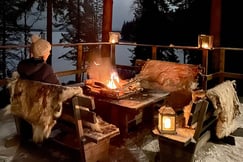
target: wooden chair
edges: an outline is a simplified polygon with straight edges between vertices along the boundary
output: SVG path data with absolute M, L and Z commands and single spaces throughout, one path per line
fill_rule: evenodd
M 176 128 L 176 134 L 161 134 L 157 128 L 153 129 L 153 133 L 158 137 L 160 150 L 159 154 L 159 158 L 161 162 L 189 162 L 193 161 L 194 157 L 194 153 L 210 139 L 212 129 L 217 118 L 212 113 L 213 107 L 209 109 L 209 101 L 202 99 L 204 100 L 200 100 L 192 105 L 191 114 L 189 118 L 188 124 L 190 128 Z
M 74 96 L 71 101 L 73 109 L 68 109 L 70 105 L 65 108 L 59 121 L 59 123 L 62 121 L 67 122 L 67 124 L 62 125 L 62 128 L 66 129 L 66 134 L 69 138 L 68 139 L 61 135 L 61 138 L 57 136 L 55 140 L 65 146 L 70 147 L 79 151 L 80 153 L 80 161 L 82 162 L 89 161 L 87 162 L 108 161 L 109 156 L 108 155 L 110 139 L 120 133 L 118 128 L 114 125 L 108 123 L 104 121 L 102 121 L 100 128 L 102 132 L 95 131 L 90 128 L 84 126 L 84 123 L 92 125 L 93 124 L 97 124 L 97 118 L 96 114 L 93 110 L 95 109 L 95 103 L 93 97 L 89 96 Z M 73 126 L 71 132 L 69 126 L 70 122 Z M 56 127 L 59 129 L 61 127 Z

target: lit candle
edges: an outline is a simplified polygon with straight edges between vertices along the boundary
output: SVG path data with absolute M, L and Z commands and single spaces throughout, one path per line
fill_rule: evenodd
M 208 49 L 209 47 L 208 43 L 204 42 L 202 44 L 202 48 Z
M 164 128 L 167 129 L 171 128 L 171 119 L 168 117 L 164 117 L 164 123 L 163 121 L 164 125 Z
M 112 38 L 111 43 L 115 43 L 116 42 L 114 38 Z

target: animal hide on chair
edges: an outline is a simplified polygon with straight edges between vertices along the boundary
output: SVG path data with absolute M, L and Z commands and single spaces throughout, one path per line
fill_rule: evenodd
M 51 130 L 56 123 L 56 119 L 60 117 L 62 112 L 62 103 L 66 100 L 76 95 L 83 95 L 82 87 L 70 87 L 52 84 L 29 80 L 25 80 L 18 78 L 18 74 L 15 73 L 11 79 L 8 83 L 9 88 L 11 96 L 10 100 L 11 104 L 11 113 L 16 116 L 22 118 L 31 124 L 33 129 L 33 142 L 42 142 L 44 139 L 49 137 Z
M 235 81 L 226 81 L 210 89 L 206 92 L 206 96 L 210 99 L 215 109 L 215 112 L 217 116 L 218 114 L 218 119 L 216 129 L 216 134 L 219 139 L 230 135 L 233 131 L 237 129 L 236 120 L 237 116 L 239 116 L 241 112 L 240 113 L 240 109 L 239 109 L 241 105 L 234 86 L 236 85 Z

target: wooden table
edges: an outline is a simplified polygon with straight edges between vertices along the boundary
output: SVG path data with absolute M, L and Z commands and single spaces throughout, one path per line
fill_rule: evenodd
M 102 118 L 110 123 L 114 124 L 115 125 L 120 129 L 120 133 L 122 136 L 126 136 L 129 130 L 129 124 L 133 123 L 137 124 L 141 122 L 144 118 L 147 113 L 144 113 L 145 107 L 148 111 L 153 112 L 153 108 L 155 104 L 164 100 L 169 94 L 169 93 L 163 91 L 153 90 L 144 90 L 144 91 L 137 93 L 125 98 L 119 99 L 100 98 L 96 96 L 95 99 L 95 103 L 96 107 L 95 110 L 98 115 L 101 115 Z M 150 120 L 153 120 L 153 117 L 150 117 Z

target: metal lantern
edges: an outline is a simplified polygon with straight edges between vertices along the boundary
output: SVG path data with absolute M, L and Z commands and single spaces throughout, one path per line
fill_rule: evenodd
M 208 49 L 212 49 L 213 47 L 213 36 L 211 35 L 206 35 L 202 34 L 198 36 L 198 48 Z
M 158 124 L 158 128 L 160 132 L 161 133 L 176 134 L 176 114 L 173 108 L 171 107 L 163 106 L 159 109 Z
M 119 40 L 121 36 L 119 32 L 109 32 L 109 42 L 114 44 L 119 42 Z

